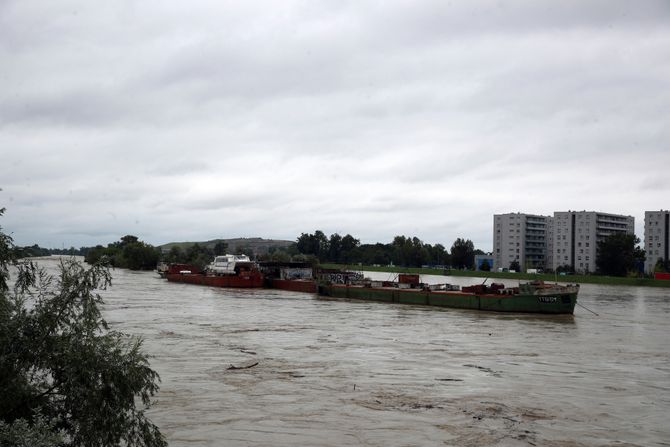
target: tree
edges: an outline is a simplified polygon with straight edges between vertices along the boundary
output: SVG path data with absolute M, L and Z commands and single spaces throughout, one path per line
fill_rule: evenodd
M 561 265 L 556 268 L 556 273 L 564 273 L 573 274 L 576 272 L 575 271 L 572 265 L 568 264 L 563 264 L 565 265 Z
M 206 246 L 195 243 L 186 250 L 185 255 L 185 263 L 191 264 L 203 269 L 210 263 L 212 262 L 214 256 L 213 251 Z
M 238 245 L 237 245 L 235 249 L 233 254 L 238 255 L 246 255 L 252 258 L 254 257 L 254 253 L 252 248 L 248 245 L 242 244 Z
M 164 261 L 170 263 L 181 263 L 185 262 L 185 255 L 183 250 L 179 246 L 175 245 L 170 248 L 170 249 L 164 257 Z
M 669 260 L 665 260 L 662 258 L 658 258 L 654 268 L 654 272 L 661 273 L 663 273 L 670 272 L 670 262 Z
M 328 247 L 328 254 L 327 261 L 334 262 L 341 262 L 342 246 L 342 237 L 337 233 L 335 233 L 330 236 Z
M 155 268 L 158 262 L 160 255 L 159 251 L 152 246 L 143 242 L 133 242 L 124 246 L 122 250 L 123 260 L 124 267 L 134 270 L 151 270 Z
M 103 259 L 113 267 L 126 268 L 133 270 L 153 270 L 156 266 L 160 257 L 160 251 L 151 245 L 141 241 L 136 236 L 126 235 L 118 241 L 109 244 L 106 248 L 101 245 L 99 245 L 86 251 L 85 258 L 85 262 L 92 265 L 97 263 Z
M 488 260 L 486 259 L 484 259 L 481 264 L 480 266 L 480 270 L 483 271 L 487 271 L 487 272 L 491 270 L 491 265 L 490 265 Z
M 614 233 L 602 240 L 598 241 L 597 246 L 596 266 L 600 274 L 615 276 L 625 276 L 628 272 L 633 271 L 636 265 L 640 260 L 644 261 L 644 251 L 635 245 L 641 241 L 634 234 L 620 233 Z
M 451 248 L 452 265 L 456 268 L 463 269 L 463 268 L 472 269 L 474 265 L 474 245 L 472 241 L 459 238 L 458 237 Z
M 514 260 L 510 263 L 509 268 L 510 271 L 520 272 L 521 270 L 520 264 L 518 260 Z
M 302 233 L 301 235 L 297 240 L 297 248 L 300 254 L 311 255 L 316 256 L 319 260 L 323 261 L 328 258 L 329 247 L 329 243 L 328 239 L 322 231 L 316 230 L 314 234 L 308 234 Z
M 427 245 L 428 250 L 430 255 L 430 264 L 443 266 L 449 263 L 449 254 L 443 245 L 438 243 L 433 246 Z
M 394 237 L 392 244 L 393 250 L 393 262 L 397 265 L 408 266 L 410 260 L 411 254 L 411 240 L 401 235 L 399 235 Z
M 214 256 L 218 256 L 227 254 L 228 246 L 227 242 L 222 241 L 218 241 L 214 246 L 213 251 Z
M 61 261 L 58 277 L 52 277 L 32 263 L 19 263 L 12 239 L 0 230 L 0 391 L 0 445 L 25 445 L 50 446 L 125 446 L 163 447 L 167 444 L 159 429 L 147 419 L 143 410 L 150 406 L 152 397 L 158 390 L 159 375 L 150 368 L 147 355 L 141 351 L 142 340 L 110 330 L 99 309 L 102 299 L 96 291 L 104 289 L 112 283 L 108 267 L 98 264 L 85 268 L 72 258 Z M 17 271 L 14 287 L 10 289 L 8 285 L 10 265 Z
M 285 262 L 291 262 L 291 257 L 286 251 L 282 250 L 269 250 L 268 253 L 259 256 L 259 261 Z
M 121 238 L 119 244 L 122 248 L 123 247 L 129 244 L 137 243 L 139 241 L 138 237 L 131 235 L 126 235 Z

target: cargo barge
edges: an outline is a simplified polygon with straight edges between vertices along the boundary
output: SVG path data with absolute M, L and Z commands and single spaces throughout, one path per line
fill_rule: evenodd
M 161 276 L 172 282 L 176 282 L 216 287 L 237 288 L 259 288 L 263 287 L 291 291 L 310 293 L 317 293 L 318 288 L 313 276 L 313 269 L 310 264 L 301 262 L 255 262 L 245 255 L 222 255 L 216 257 L 204 270 L 192 265 L 184 264 L 159 265 L 158 271 Z
M 225 255 L 221 256 L 217 256 L 211 264 L 204 271 L 193 266 L 185 264 L 176 264 L 170 265 L 164 276 L 168 281 L 217 287 L 242 288 L 260 288 L 264 286 L 264 276 L 258 269 L 256 264 L 245 255 Z
M 427 285 L 419 283 L 419 275 L 399 275 L 399 282 L 387 282 L 364 280 L 327 281 L 319 285 L 319 294 L 328 297 L 433 306 L 452 308 L 502 312 L 553 314 L 573 314 L 580 285 L 569 285 L 547 284 L 541 281 L 533 281 L 521 284 L 517 287 L 508 287 L 494 283 L 489 286 L 483 284 L 462 288 L 448 284 L 436 285 Z
M 318 293 L 318 283 L 314 280 L 313 269 L 311 264 L 304 262 L 283 262 L 267 261 L 259 263 L 259 268 L 263 274 L 265 279 L 265 286 L 268 288 L 307 293 Z

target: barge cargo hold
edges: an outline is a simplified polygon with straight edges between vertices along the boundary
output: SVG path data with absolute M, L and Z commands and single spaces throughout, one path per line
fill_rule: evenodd
M 426 286 L 404 282 L 394 283 L 368 282 L 361 284 L 324 284 L 319 286 L 319 294 L 323 296 L 394 303 L 411 304 L 486 311 L 552 314 L 573 314 L 579 289 L 579 285 L 564 285 L 545 284 L 540 281 L 533 281 L 510 289 L 495 283 L 490 286 L 481 285 L 465 287 L 460 290 L 450 290 L 450 286 Z

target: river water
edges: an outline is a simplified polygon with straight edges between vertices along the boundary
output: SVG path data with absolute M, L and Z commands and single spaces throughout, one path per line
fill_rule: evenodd
M 171 446 L 589 446 L 669 446 L 670 438 L 670 289 L 582 285 L 579 300 L 574 316 L 549 316 L 489 313 L 405 305 L 325 299 L 309 294 L 270 290 L 235 290 L 169 283 L 151 272 L 114 271 L 113 287 L 104 293 L 104 315 L 114 329 L 144 337 L 144 349 L 152 356 L 151 366 L 160 373 L 163 384 L 149 415 L 166 436 Z M 423 281 L 471 284 L 482 280 L 425 276 Z M 389 274 L 376 274 L 381 280 Z

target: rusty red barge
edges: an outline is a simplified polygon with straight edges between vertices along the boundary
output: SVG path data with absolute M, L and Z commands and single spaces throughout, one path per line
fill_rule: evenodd
M 223 255 L 215 257 L 214 261 L 203 270 L 195 266 L 186 264 L 171 264 L 161 275 L 169 281 L 207 286 L 233 288 L 259 288 L 264 287 L 297 292 L 318 293 L 318 287 L 313 278 L 313 269 L 308 263 L 292 262 L 262 262 L 258 264 L 254 262 L 246 255 Z
M 264 278 L 262 273 L 258 269 L 256 264 L 245 255 L 224 255 L 222 256 L 217 256 L 214 260 L 204 271 L 194 266 L 183 264 L 174 264 L 170 266 L 165 274 L 166 279 L 171 282 L 177 282 L 217 287 L 244 288 L 259 288 L 264 286 Z

